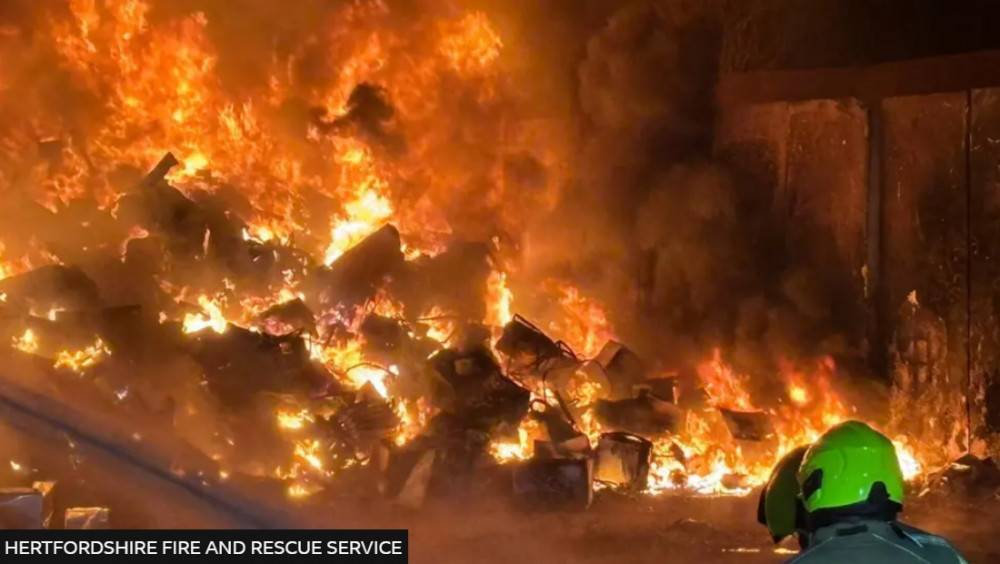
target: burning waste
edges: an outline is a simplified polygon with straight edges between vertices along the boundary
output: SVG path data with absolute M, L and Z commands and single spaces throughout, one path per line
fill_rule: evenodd
M 528 278 L 519 260 L 517 237 L 534 215 L 552 210 L 571 147 L 529 118 L 510 81 L 499 71 L 505 43 L 495 23 L 480 12 L 429 11 L 413 23 L 381 2 L 344 2 L 310 37 L 255 60 L 245 72 L 265 80 L 229 83 L 214 43 L 213 13 L 162 14 L 142 0 L 70 0 L 64 10 L 39 10 L 32 35 L 16 27 L 0 27 L 0 50 L 11 63 L 0 70 L 0 192 L 6 204 L 0 234 L 0 331 L 7 343 L 3 377 L 65 403 L 103 414 L 127 427 L 126 443 L 166 445 L 171 472 L 209 488 L 245 483 L 294 505 L 345 496 L 379 496 L 417 507 L 426 497 L 475 490 L 493 478 L 525 505 L 587 507 L 601 491 L 741 495 L 763 482 L 777 457 L 858 413 L 837 393 L 838 368 L 830 357 L 780 370 L 778 389 L 762 400 L 721 350 L 705 350 L 702 363 L 668 369 L 646 361 L 619 340 L 606 307 L 567 277 Z M 128 502 L 81 478 L 88 461 L 70 440 L 43 452 L 26 439 L 2 445 L 10 455 L 10 486 L 54 479 L 64 526 L 105 526 L 120 511 L 126 524 L 150 525 Z M 896 442 L 909 478 L 926 470 L 908 438 Z M 5 491 L 2 504 L 43 503 L 49 493 Z M 55 69 L 45 81 L 36 77 L 39 67 Z

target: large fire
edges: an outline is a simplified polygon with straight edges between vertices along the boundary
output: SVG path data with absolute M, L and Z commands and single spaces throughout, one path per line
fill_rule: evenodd
M 518 102 L 501 70 L 505 47 L 498 27 L 482 12 L 431 14 L 404 25 L 385 2 L 357 0 L 325 18 L 321 32 L 256 63 L 267 78 L 255 86 L 234 87 L 223 79 L 211 33 L 213 20 L 203 12 L 156 18 L 150 3 L 142 0 L 68 0 L 68 11 L 45 11 L 44 29 L 28 38 L 15 29 L 0 29 L 0 49 L 7 61 L 0 73 L 0 194 L 29 191 L 35 203 L 62 214 L 77 201 L 95 200 L 106 214 L 125 218 L 121 166 L 147 170 L 170 150 L 181 160 L 167 179 L 187 195 L 224 194 L 237 186 L 244 239 L 297 246 L 317 264 L 334 265 L 353 247 L 389 223 L 399 228 L 407 260 L 438 255 L 456 233 L 498 242 L 496 232 L 518 232 L 517 210 L 551 201 L 536 194 L 527 202 L 513 179 L 503 177 L 502 155 L 529 152 L 546 163 L 570 151 L 554 136 L 539 135 L 537 123 L 520 123 L 503 113 Z M 696 370 L 707 400 L 703 408 L 689 410 L 679 434 L 656 438 L 648 492 L 679 489 L 703 493 L 744 493 L 764 480 L 778 455 L 813 440 L 829 426 L 857 414 L 834 391 L 835 365 L 824 359 L 809 371 L 783 370 L 784 395 L 762 403 L 753 398 L 747 376 L 737 373 L 716 350 Z M 160 320 L 179 322 L 187 335 L 225 334 L 233 325 L 261 333 L 276 333 L 255 320 L 267 308 L 301 297 L 302 270 L 290 267 L 266 292 L 241 288 L 239 282 L 194 283 L 161 272 L 160 287 L 173 298 Z M 416 437 L 433 412 L 428 402 L 398 393 L 395 382 L 403 369 L 368 357 L 361 337 L 345 341 L 321 330 L 306 334 L 309 355 L 351 390 L 370 389 L 390 403 L 400 422 L 392 441 L 401 446 Z M 604 307 L 567 280 L 548 280 L 537 286 L 560 311 L 544 325 L 582 360 L 593 358 L 615 334 Z M 322 415 L 299 404 L 276 409 L 273 424 L 294 447 L 293 459 L 269 473 L 293 480 L 288 493 L 301 498 L 315 491 L 315 480 L 335 472 L 324 457 L 328 449 L 316 427 Z M 384 293 L 351 312 L 332 307 L 321 314 L 354 332 L 368 315 L 420 318 L 426 337 L 447 347 L 462 320 L 437 303 L 414 313 Z M 485 289 L 486 310 L 478 321 L 492 331 L 492 346 L 518 303 L 509 283 L 516 273 L 493 260 Z M 45 264 L 70 262 L 32 239 L 0 241 L 0 280 Z M 758 453 L 728 435 L 719 410 L 766 413 L 773 425 L 773 441 Z M 75 97 L 56 112 L 32 77 L 35 61 L 53 61 Z M 527 458 L 541 430 L 536 420 L 526 418 L 515 439 L 493 442 L 490 451 L 501 462 Z M 603 394 L 599 382 L 575 383 L 571 400 L 582 408 L 581 428 L 594 441 L 603 430 L 588 406 Z M 83 372 L 110 354 L 101 340 L 81 349 L 55 352 L 55 365 Z M 908 478 L 923 471 L 911 441 L 899 436 L 897 444 Z M 29 329 L 11 339 L 13 347 L 35 355 L 40 338 Z M 127 225 L 114 243 L 116 249 L 150 234 L 137 225 Z M 40 155 L 42 142 L 60 138 L 55 155 Z M 532 397 L 552 406 L 552 394 L 541 385 Z M 205 232 L 204 256 L 217 234 Z M 544 190 L 558 191 L 556 178 Z

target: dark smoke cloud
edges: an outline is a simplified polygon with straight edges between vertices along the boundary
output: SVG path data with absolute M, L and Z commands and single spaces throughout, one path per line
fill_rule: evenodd
M 713 155 L 714 99 L 725 18 L 724 3 L 634 1 L 616 4 L 599 25 L 581 25 L 575 81 L 580 153 L 573 181 L 553 220 L 529 233 L 525 261 L 535 270 L 549 269 L 583 284 L 608 304 L 617 330 L 631 344 L 667 366 L 704 359 L 711 346 L 722 346 L 746 370 L 771 372 L 780 359 L 805 360 L 819 354 L 855 355 L 860 351 L 849 349 L 831 311 L 833 288 L 806 264 L 799 264 L 787 251 L 785 225 L 772 214 L 773 186 L 761 186 Z
M 688 4 L 636 1 L 621 4 L 584 38 L 581 59 L 576 64 L 576 88 L 581 124 L 580 159 L 576 166 L 575 183 L 558 214 L 573 219 L 559 223 L 553 249 L 583 249 L 581 256 L 569 259 L 617 314 L 616 325 L 630 340 L 642 342 L 647 329 L 634 323 L 638 271 L 646 246 L 672 246 L 683 233 L 669 231 L 681 225 L 697 232 L 704 218 L 672 205 L 671 199 L 695 200 L 686 194 L 690 187 L 677 184 L 686 173 L 676 173 L 668 183 L 662 181 L 675 167 L 709 159 L 714 115 L 712 93 L 717 74 L 718 37 L 713 21 L 704 14 L 686 8 Z M 667 300 L 670 282 L 664 281 L 657 298 Z M 710 175 L 711 165 L 699 165 Z M 659 206 L 673 207 L 662 214 Z

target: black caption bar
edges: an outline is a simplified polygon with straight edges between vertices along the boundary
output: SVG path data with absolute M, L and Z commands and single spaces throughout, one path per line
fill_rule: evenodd
M 136 557 L 174 559 L 179 558 L 241 558 L 245 557 L 318 558 L 337 561 L 346 560 L 360 564 L 369 563 L 399 564 L 408 562 L 408 535 L 406 530 L 5 530 L 0 532 L 0 557 L 6 562 L 15 562 L 27 559 L 57 559 L 64 561 L 119 559 L 133 561 Z

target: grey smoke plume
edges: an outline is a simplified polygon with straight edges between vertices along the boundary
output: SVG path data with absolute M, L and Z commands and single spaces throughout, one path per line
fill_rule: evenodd
M 848 346 L 831 311 L 835 289 L 789 252 L 783 218 L 774 214 L 773 186 L 761 186 L 712 152 L 715 119 L 714 88 L 718 78 L 723 21 L 722 3 L 636 1 L 618 4 L 601 25 L 588 30 L 577 68 L 580 155 L 573 184 L 557 214 L 560 220 L 528 235 L 548 242 L 552 250 L 545 254 L 560 271 L 587 285 L 608 304 L 616 326 L 626 339 L 668 365 L 703 359 L 710 347 L 721 346 L 747 370 L 769 372 L 779 360 L 797 361 L 828 353 L 857 360 L 860 351 Z M 582 249 L 575 255 L 557 252 L 567 248 Z

